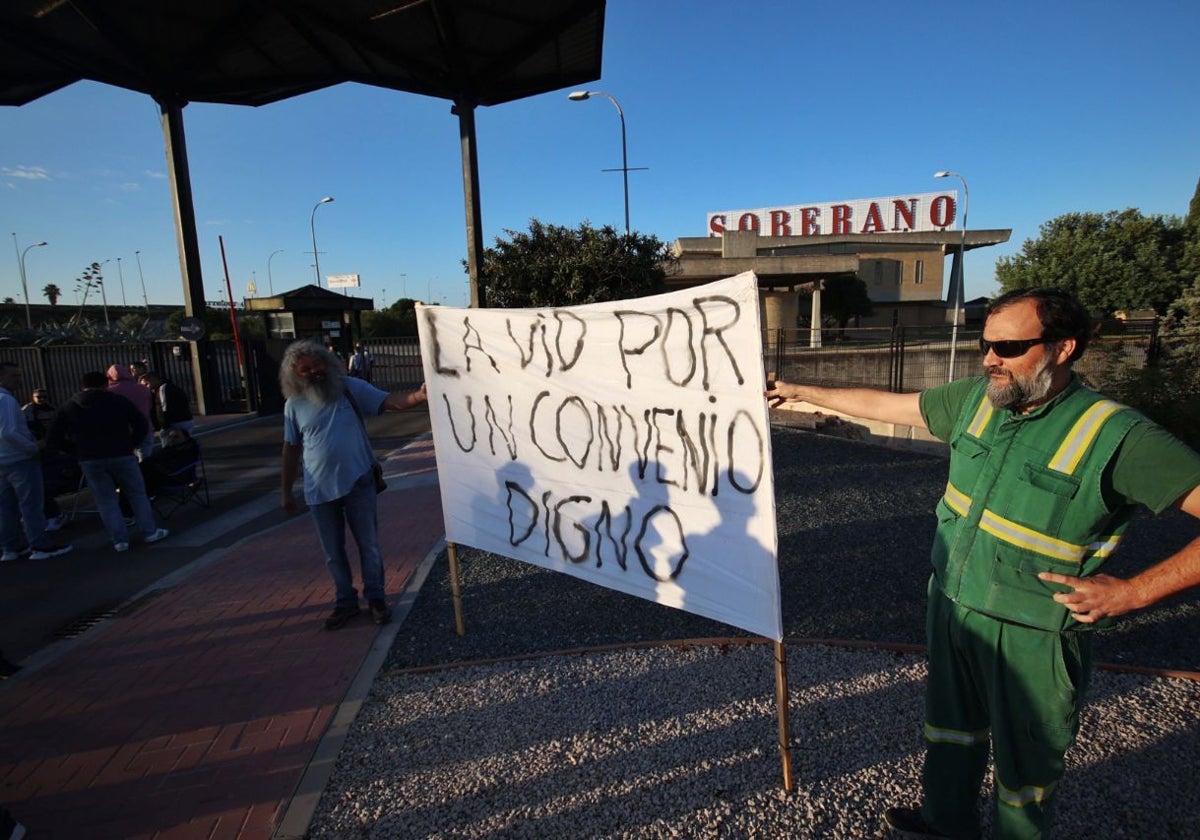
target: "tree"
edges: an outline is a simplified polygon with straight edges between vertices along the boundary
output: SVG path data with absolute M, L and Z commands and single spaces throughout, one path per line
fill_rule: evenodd
M 385 309 L 363 313 L 362 318 L 363 332 L 365 338 L 390 337 L 416 337 L 417 331 L 415 300 L 408 298 L 401 298 Z
M 42 293 L 49 301 L 52 307 L 57 305 L 58 300 L 62 294 L 61 290 L 56 284 L 48 284 L 43 288 Z
M 1088 309 L 1109 313 L 1119 310 L 1151 309 L 1164 314 L 1184 287 L 1179 271 L 1184 226 L 1176 216 L 1145 216 L 1134 208 L 1119 212 L 1065 214 L 1043 224 L 1038 239 L 1026 240 L 1019 255 L 999 258 L 996 267 L 996 276 L 1003 290 L 1043 286 L 1071 291 Z
M 834 319 L 840 329 L 844 329 L 853 317 L 871 315 L 872 305 L 866 285 L 862 279 L 857 276 L 838 276 L 827 280 L 821 298 L 823 316 Z
M 479 270 L 488 307 L 555 307 L 639 297 L 662 291 L 664 279 L 674 263 L 666 245 L 653 236 L 635 233 L 619 235 L 611 225 L 595 230 L 587 220 L 574 229 L 546 223 L 533 218 L 528 233 L 506 230 L 509 240 L 497 237 L 495 246 L 485 249 Z
M 1183 235 L 1184 239 L 1180 261 L 1180 271 L 1185 287 L 1189 287 L 1200 281 L 1200 180 L 1198 180 L 1196 189 L 1189 205 L 1189 209 L 1183 225 Z

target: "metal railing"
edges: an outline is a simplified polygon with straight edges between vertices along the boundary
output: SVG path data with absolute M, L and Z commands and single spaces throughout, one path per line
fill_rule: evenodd
M 958 329 L 952 377 L 950 369 L 951 327 L 914 327 L 898 326 L 890 328 L 868 328 L 822 329 L 817 336 L 809 329 L 763 331 L 763 362 L 767 372 L 782 380 L 822 385 L 872 387 L 897 392 L 916 392 L 958 378 L 976 375 L 982 371 L 982 357 L 977 344 L 982 331 L 978 326 Z M 1090 344 L 1088 352 L 1075 366 L 1077 371 L 1095 387 L 1103 387 L 1105 381 L 1123 369 L 1144 367 L 1155 359 L 1158 343 L 1156 322 L 1105 322 Z

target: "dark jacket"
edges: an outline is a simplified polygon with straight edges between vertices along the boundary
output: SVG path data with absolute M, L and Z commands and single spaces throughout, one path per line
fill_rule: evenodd
M 173 383 L 167 380 L 163 380 L 160 386 L 154 390 L 153 417 L 155 428 L 160 429 L 168 428 L 173 424 L 193 419 L 188 397 L 185 391 Z
M 134 448 L 144 440 L 149 432 L 149 426 L 142 414 L 128 399 L 109 390 L 87 389 L 76 395 L 62 406 L 51 424 L 47 444 L 72 454 L 80 461 L 127 456 L 132 456 Z

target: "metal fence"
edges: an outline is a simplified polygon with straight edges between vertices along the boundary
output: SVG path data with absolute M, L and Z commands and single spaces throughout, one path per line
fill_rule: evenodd
M 133 361 L 146 361 L 149 367 L 185 390 L 194 412 L 198 406 L 191 355 L 199 345 L 181 341 L 157 341 L 132 343 L 7 347 L 0 351 L 0 359 L 15 362 L 21 366 L 27 391 L 41 386 L 49 390 L 53 402 L 58 405 L 80 390 L 83 373 L 90 371 L 106 371 L 113 364 L 129 365 Z M 207 364 L 217 384 L 217 404 L 207 406 L 208 413 L 265 412 L 279 411 L 282 404 L 277 381 L 278 359 L 273 359 L 267 342 L 243 339 L 241 360 L 233 340 L 215 340 L 207 343 Z M 379 388 L 391 391 L 416 388 L 424 379 L 419 341 L 414 337 L 372 339 L 369 346 L 374 358 L 372 381 Z M 30 397 L 27 393 L 16 396 L 23 401 Z M 280 356 L 283 344 L 275 352 Z
M 879 388 L 895 392 L 915 392 L 955 379 L 978 374 L 982 369 L 982 355 L 977 344 L 982 331 L 978 326 L 960 327 L 956 332 L 950 327 L 895 327 L 889 328 L 857 328 L 813 330 L 801 329 L 765 331 L 763 343 L 765 371 L 782 380 L 832 386 L 857 386 Z M 1138 322 L 1103 322 L 1087 353 L 1074 367 L 1093 387 L 1100 387 L 1125 370 L 1144 367 L 1155 358 L 1158 342 L 1156 321 Z

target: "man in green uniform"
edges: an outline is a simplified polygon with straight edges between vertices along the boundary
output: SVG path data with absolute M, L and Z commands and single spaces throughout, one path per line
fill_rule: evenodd
M 1071 370 L 1091 336 L 1088 314 L 1072 296 L 1053 289 L 1023 289 L 1004 294 L 991 303 L 980 344 L 987 373 L 914 394 L 771 383 L 765 397 L 773 401 L 801 401 L 863 418 L 926 428 L 950 446 L 949 482 L 938 507 L 926 625 L 929 658 L 922 807 L 888 809 L 883 819 L 896 834 L 906 837 L 978 837 L 977 803 L 991 744 L 995 765 L 995 835 L 998 839 L 1047 837 L 1056 786 L 1064 771 L 1064 754 L 1074 741 L 1091 669 L 1091 632 L 1099 624 L 1200 584 L 1200 538 L 1129 580 L 1101 573 L 1139 504 L 1157 513 L 1173 505 L 1200 519 L 1200 455 L 1139 414 L 1084 387 Z

